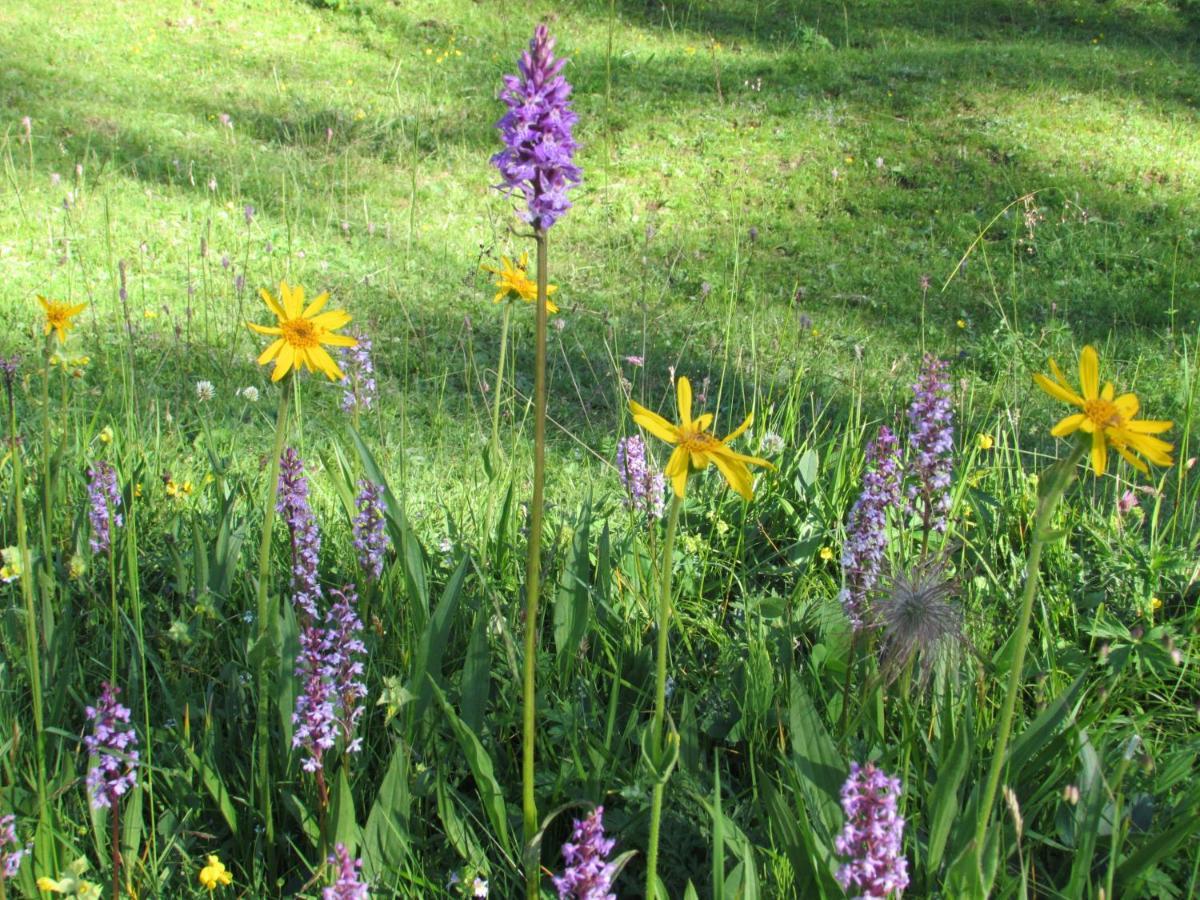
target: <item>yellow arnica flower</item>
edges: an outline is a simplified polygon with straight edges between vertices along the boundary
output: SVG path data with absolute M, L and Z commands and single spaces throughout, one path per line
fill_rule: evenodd
M 206 857 L 207 865 L 200 870 L 199 879 L 201 885 L 210 891 L 214 891 L 219 886 L 232 884 L 232 876 L 216 855 L 210 855 Z
M 1034 375 L 1035 382 L 1050 395 L 1083 410 L 1062 419 L 1051 431 L 1054 436 L 1062 437 L 1080 430 L 1091 435 L 1091 464 L 1097 476 L 1104 474 L 1110 446 L 1139 471 L 1148 473 L 1148 466 L 1135 453 L 1156 466 L 1172 465 L 1170 454 L 1173 445 L 1153 436 L 1171 429 L 1173 422 L 1163 420 L 1136 420 L 1140 402 L 1134 394 L 1128 392 L 1117 397 L 1111 382 L 1100 386 L 1098 354 L 1092 346 L 1085 346 L 1080 355 L 1079 366 L 1081 392 L 1077 392 L 1068 382 L 1054 360 L 1048 361 L 1054 378 L 1039 373 Z
M 515 264 L 507 256 L 501 256 L 501 268 L 483 266 L 482 269 L 496 275 L 498 279 L 495 283 L 497 290 L 494 300 L 495 304 L 509 298 L 519 298 L 533 304 L 537 299 L 537 283 L 526 275 L 528 267 L 528 254 L 524 252 Z M 551 314 L 558 313 L 559 309 L 548 297 L 558 289 L 556 285 L 547 285 L 547 312 Z
M 692 420 L 692 390 L 687 377 L 680 377 L 677 382 L 677 407 L 681 424 L 675 425 L 633 401 L 629 404 L 635 422 L 650 433 L 676 447 L 665 469 L 665 475 L 671 480 L 676 496 L 684 497 L 687 478 L 691 471 L 702 471 L 710 463 L 714 463 L 731 487 L 747 500 L 753 499 L 752 478 L 748 468 L 748 464 L 774 469 L 773 465 L 765 459 L 739 454 L 728 447 L 729 443 L 740 435 L 752 424 L 753 415 L 748 415 L 741 425 L 725 437 L 720 439 L 707 431 L 715 417 L 708 412 Z
M 354 347 L 358 343 L 353 337 L 333 333 L 351 321 L 350 315 L 340 310 L 320 312 L 330 298 L 328 293 L 322 293 L 306 307 L 303 286 L 290 286 L 281 280 L 278 301 L 265 289 L 260 290 L 261 297 L 279 322 L 274 326 L 264 326 L 253 323 L 246 323 L 253 331 L 278 337 L 258 358 L 258 363 L 263 366 L 274 359 L 275 363 L 271 381 L 279 381 L 290 371 L 304 366 L 310 371 L 320 371 L 331 380 L 342 380 L 343 373 L 323 346 Z
M 53 331 L 60 343 L 65 343 L 68 331 L 73 327 L 72 318 L 86 308 L 86 303 L 74 305 L 70 305 L 51 300 L 39 295 L 37 299 L 44 311 L 46 316 L 44 327 L 44 334 L 48 336 Z

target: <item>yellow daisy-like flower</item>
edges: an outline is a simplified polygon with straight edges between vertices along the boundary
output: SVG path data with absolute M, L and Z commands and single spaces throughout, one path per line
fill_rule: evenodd
M 832 547 L 826 546 L 821 548 L 819 555 L 822 560 L 827 561 L 831 561 L 834 557 L 834 553 Z
M 528 254 L 524 252 L 515 263 L 506 256 L 501 256 L 501 267 L 482 266 L 482 269 L 497 276 L 496 286 L 497 292 L 494 298 L 494 304 L 509 298 L 519 298 L 533 304 L 537 299 L 537 284 L 527 276 L 528 262 Z M 547 313 L 556 314 L 560 310 L 548 297 L 557 290 L 557 285 L 547 285 Z
M 322 293 L 305 307 L 304 288 L 300 285 L 292 286 L 281 280 L 278 301 L 265 289 L 260 289 L 260 295 L 279 323 L 274 326 L 264 326 L 253 323 L 247 323 L 251 329 L 261 334 L 271 335 L 277 338 L 256 360 L 262 365 L 275 360 L 271 381 L 279 381 L 293 369 L 299 370 L 302 366 L 311 371 L 320 371 L 333 381 L 341 380 L 344 376 L 341 370 L 323 346 L 354 347 L 358 343 L 353 337 L 333 333 L 351 321 L 350 315 L 341 310 L 320 312 L 330 298 L 328 293 Z
M 38 295 L 37 299 L 45 313 L 44 335 L 49 336 L 53 331 L 60 343 L 65 343 L 68 331 L 73 327 L 72 318 L 86 308 L 87 303 L 73 305 L 57 302 Z
M 208 855 L 206 859 L 207 865 L 200 870 L 199 879 L 202 886 L 212 892 L 219 886 L 232 884 L 232 876 L 216 855 Z
M 687 377 L 680 377 L 677 382 L 677 406 L 681 424 L 675 425 L 631 400 L 629 405 L 635 422 L 650 433 L 676 447 L 665 469 L 665 475 L 671 480 L 676 496 L 684 497 L 687 478 L 691 471 L 701 471 L 711 463 L 715 464 L 732 489 L 748 500 L 753 497 L 752 478 L 748 468 L 749 464 L 775 469 L 768 460 L 738 453 L 729 448 L 728 444 L 743 433 L 753 422 L 753 414 L 749 415 L 737 429 L 720 439 L 707 431 L 715 417 L 708 412 L 692 420 L 692 390 Z
M 994 440 L 992 436 L 988 434 L 979 434 L 977 438 L 977 445 L 978 449 L 984 451 L 993 449 L 994 445 Z
M 1080 430 L 1091 435 L 1091 462 L 1096 475 L 1105 473 L 1109 445 L 1116 450 L 1126 461 L 1140 471 L 1148 474 L 1148 466 L 1134 452 L 1156 466 L 1168 466 L 1173 463 L 1170 455 L 1173 445 L 1153 436 L 1171 429 L 1173 422 L 1164 420 L 1136 420 L 1140 402 L 1134 394 L 1128 392 L 1117 397 L 1111 382 L 1100 386 L 1098 354 L 1092 346 L 1085 346 L 1080 355 L 1079 366 L 1081 394 L 1070 385 L 1053 359 L 1048 361 L 1054 378 L 1038 373 L 1034 375 L 1035 382 L 1045 391 L 1056 398 L 1084 410 L 1061 419 L 1050 432 L 1053 436 L 1062 437 Z

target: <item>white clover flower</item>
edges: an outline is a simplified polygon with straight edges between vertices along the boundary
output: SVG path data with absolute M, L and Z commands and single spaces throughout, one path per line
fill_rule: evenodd
M 195 389 L 197 397 L 200 402 L 206 402 L 212 400 L 215 395 L 214 385 L 210 381 L 204 380 L 196 382 Z
M 242 398 L 251 403 L 257 402 L 259 398 L 259 392 L 257 388 L 253 386 L 248 386 L 239 390 L 238 393 Z

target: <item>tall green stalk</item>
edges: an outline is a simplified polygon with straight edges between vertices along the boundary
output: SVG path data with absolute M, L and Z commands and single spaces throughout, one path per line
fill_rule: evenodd
M 279 402 L 274 445 L 268 468 L 269 473 L 263 516 L 263 524 L 259 550 L 256 613 L 258 629 L 254 667 L 255 684 L 257 694 L 255 742 L 256 746 L 255 785 L 268 851 L 273 853 L 274 835 L 269 758 L 269 729 L 268 725 L 269 703 L 266 665 L 269 628 L 268 622 L 269 608 L 268 599 L 271 539 L 278 491 L 280 464 L 286 438 L 290 399 L 293 386 L 290 378 L 285 378 L 279 385 Z
M 522 772 L 523 794 L 523 835 L 526 857 L 526 883 L 528 900 L 536 900 L 539 894 L 540 874 L 538 851 L 533 842 L 538 830 L 535 783 L 536 696 L 535 692 L 538 610 L 540 587 L 540 551 L 543 521 L 546 400 L 546 367 L 548 271 L 546 230 L 539 228 L 535 233 L 537 252 L 537 285 L 534 401 L 535 407 L 534 454 L 534 478 L 526 566 L 526 604 L 523 691 L 523 749 Z
M 673 548 L 683 499 L 673 492 L 662 551 L 660 576 L 661 580 L 657 615 L 656 672 L 655 703 L 651 735 L 651 751 L 656 767 L 662 765 L 666 694 L 668 634 L 672 604 Z M 645 897 L 652 898 L 656 897 L 659 836 L 666 772 L 656 772 L 656 780 L 653 788 L 649 840 L 647 852 L 647 873 Z
M 24 482 L 23 463 L 11 379 L 6 384 L 8 407 L 9 440 L 12 459 L 14 502 L 20 566 L 19 580 L 25 609 L 26 627 L 26 652 L 32 691 L 36 754 L 36 775 L 40 833 L 50 827 L 46 780 L 46 762 L 42 684 L 34 598 L 32 560 L 29 545 L 23 495 Z
M 1040 559 L 1043 547 L 1054 539 L 1051 528 L 1053 516 L 1062 497 L 1075 476 L 1078 465 L 1086 453 L 1088 444 L 1081 440 L 1075 446 L 1069 456 L 1044 473 L 1039 484 L 1039 497 L 1032 540 L 1027 561 L 1025 583 L 1015 637 L 1015 643 L 995 746 L 976 823 L 975 842 L 976 861 L 981 884 L 987 885 L 984 871 L 985 839 L 998 789 L 1012 727 L 1016 702 L 1022 683 L 1024 661 L 1029 639 L 1029 627 L 1033 603 L 1038 592 L 1040 576 Z

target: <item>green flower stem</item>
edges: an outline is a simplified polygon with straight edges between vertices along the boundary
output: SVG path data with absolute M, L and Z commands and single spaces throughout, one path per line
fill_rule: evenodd
M 52 500 L 51 465 L 50 384 L 52 373 L 51 359 L 54 353 L 54 336 L 53 332 L 45 339 L 44 358 L 44 373 L 41 402 L 42 412 L 42 486 L 43 490 L 42 529 L 41 539 L 42 547 L 42 563 L 46 576 L 40 584 L 44 593 L 52 590 L 56 580 L 51 576 L 52 572 L 51 540 L 52 530 L 52 513 L 54 506 Z M 42 647 L 48 646 L 48 637 L 42 634 Z
M 1074 478 L 1079 463 L 1086 453 L 1088 444 L 1080 440 L 1068 457 L 1046 472 L 1042 477 L 1051 479 L 1051 483 L 1039 497 L 1032 540 L 1027 561 L 1026 576 L 1014 647 L 995 746 L 976 823 L 975 844 L 976 862 L 982 884 L 985 883 L 983 873 L 985 839 L 998 789 L 1013 723 L 1016 701 L 1021 688 L 1024 660 L 1029 638 L 1029 630 L 1032 608 L 1039 586 L 1041 553 L 1050 535 L 1050 528 L 1055 511 L 1066 489 Z M 1057 465 L 1063 467 L 1056 472 Z
M 498 460 L 500 452 L 499 431 L 499 424 L 501 409 L 503 379 L 506 360 L 508 334 L 513 303 L 508 299 L 504 304 L 499 351 L 494 387 L 491 447 L 494 462 Z
M 44 710 L 33 584 L 32 560 L 29 545 L 23 497 L 24 480 L 22 455 L 17 426 L 15 403 L 10 385 L 7 390 L 8 398 L 10 448 L 12 456 L 15 517 L 21 570 L 18 576 L 25 609 L 26 629 L 26 650 L 33 701 L 36 753 L 36 770 L 39 817 L 39 830 L 49 834 L 49 810 L 46 781 Z
M 657 617 L 655 708 L 652 722 L 651 749 L 657 766 L 663 754 L 663 735 L 665 715 L 665 695 L 669 625 L 672 606 L 673 549 L 682 502 L 682 498 L 673 492 L 662 551 L 660 575 L 661 579 Z M 659 834 L 665 781 L 657 777 L 653 788 L 649 840 L 647 852 L 647 875 L 645 897 L 650 898 L 656 897 Z
M 273 848 L 275 844 L 272 809 L 272 787 L 270 783 L 268 714 L 269 706 L 265 650 L 268 639 L 268 599 L 271 539 L 278 491 L 280 464 L 286 438 L 289 407 L 292 390 L 291 378 L 286 378 L 279 385 L 279 398 L 274 447 L 268 465 L 269 472 L 258 561 L 256 619 L 258 628 L 254 672 L 257 697 L 255 742 L 257 750 L 256 769 L 257 794 L 265 832 L 266 847 Z
M 535 405 L 534 462 L 534 478 L 526 566 L 526 603 L 523 692 L 523 749 L 522 772 L 523 794 L 523 837 L 526 850 L 526 887 L 529 900 L 537 900 L 540 886 L 540 869 L 537 850 L 532 844 L 539 828 L 535 795 L 536 696 L 535 692 L 538 610 L 540 587 L 540 549 L 543 523 L 546 398 L 547 289 L 548 281 L 546 232 L 543 228 L 536 231 L 537 261 L 537 290 L 534 399 Z

